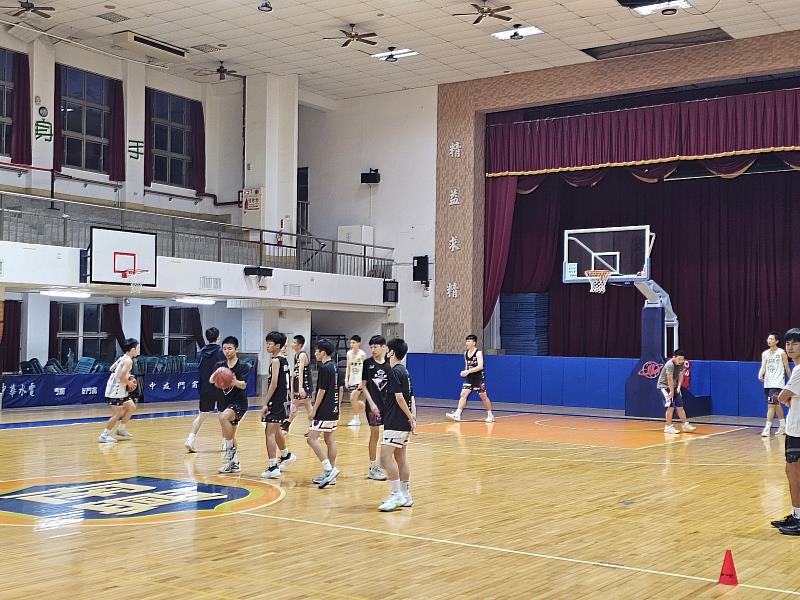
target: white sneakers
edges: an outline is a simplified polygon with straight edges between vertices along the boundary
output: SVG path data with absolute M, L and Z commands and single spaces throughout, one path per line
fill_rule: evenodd
M 397 493 L 393 493 L 378 507 L 379 511 L 384 512 L 389 512 L 397 510 L 405 505 L 406 500 L 404 496 Z
M 447 418 L 457 422 L 461 422 L 461 417 L 458 413 L 454 411 L 455 412 L 444 413 Z
M 488 413 L 485 419 L 485 422 L 488 423 L 493 423 L 495 420 L 495 418 L 493 414 L 492 413 Z
M 771 434 L 771 426 L 765 426 L 761 433 L 761 437 L 769 437 Z
M 99 443 L 117 443 L 117 439 L 108 433 L 102 432 L 98 439 Z
M 117 429 L 116 436 L 119 440 L 129 440 L 133 439 L 133 435 L 129 433 L 126 429 L 122 431 L 118 430 Z
M 762 431 L 761 436 L 764 437 L 769 437 L 771 433 L 771 425 L 766 425 Z M 785 430 L 785 425 L 779 425 L 775 435 L 785 435 L 786 431 Z
M 261 474 L 261 478 L 266 478 L 277 479 L 281 477 L 281 472 L 277 465 L 268 468 Z
M 374 480 L 381 481 L 385 481 L 387 478 L 387 476 L 383 470 L 377 465 L 374 465 L 369 468 L 367 477 Z
M 695 431 L 696 427 L 692 425 L 688 422 L 684 422 L 682 426 L 680 431 L 671 424 L 664 427 L 664 433 L 673 434 L 677 434 L 681 432 L 689 433 Z
M 190 437 L 185 440 L 184 446 L 189 453 L 197 453 L 197 449 L 194 443 L 195 439 L 191 437 Z
M 776 435 L 785 435 L 786 431 L 785 429 L 785 425 L 780 425 L 776 433 Z
M 348 424 L 348 427 L 359 427 L 361 424 L 360 418 L 356 415 L 354 415 Z

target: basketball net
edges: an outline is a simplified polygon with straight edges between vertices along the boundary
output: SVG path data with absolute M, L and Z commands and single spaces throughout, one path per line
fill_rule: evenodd
M 127 280 L 124 282 L 130 284 L 131 295 L 140 295 L 143 288 L 143 284 L 140 279 L 141 275 L 148 271 L 144 269 L 130 269 L 132 270 L 123 271 L 121 274 L 122 279 Z
M 590 293 L 596 293 L 603 294 L 606 290 L 606 284 L 610 275 L 610 270 L 598 269 L 596 270 L 587 270 L 584 272 L 590 283 Z

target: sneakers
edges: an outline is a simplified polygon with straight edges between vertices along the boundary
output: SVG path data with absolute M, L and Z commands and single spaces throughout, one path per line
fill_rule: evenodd
M 326 472 L 322 476 L 322 478 L 318 484 L 318 488 L 322 489 L 328 485 L 335 480 L 340 471 L 338 468 L 334 467 Z
M 266 478 L 277 479 L 281 477 L 281 472 L 278 466 L 277 465 L 273 466 L 268 466 L 267 468 L 261 475 L 262 478 Z
M 405 502 L 405 500 L 403 496 L 399 494 L 391 494 L 378 508 L 379 511 L 384 512 L 389 512 L 397 510 L 403 506 Z
M 116 439 L 111 435 L 107 433 L 104 432 L 99 436 L 98 441 L 101 443 L 117 443 L 117 439 Z
M 785 435 L 786 431 L 785 429 L 785 425 L 780 425 L 776 433 L 776 435 Z
M 771 521 L 771 526 L 778 528 L 785 528 L 793 525 L 798 523 L 798 519 L 794 515 L 790 513 L 790 514 L 780 520 Z
M 783 527 L 778 528 L 781 534 L 785 535 L 800 536 L 800 522 L 795 522 L 794 524 Z
M 692 432 L 696 430 L 696 427 L 692 425 L 687 421 L 687 422 L 683 423 L 682 428 L 681 428 L 683 432 Z
M 387 476 L 383 470 L 378 465 L 374 465 L 369 467 L 368 473 L 367 477 L 372 480 L 383 481 L 387 480 Z
M 232 460 L 225 463 L 218 469 L 218 473 L 224 474 L 231 473 L 240 473 L 241 469 L 238 461 Z
M 486 424 L 487 423 L 491 423 L 495 421 L 495 418 L 493 414 L 492 413 L 488 413 L 485 419 Z
M 455 412 L 445 413 L 445 416 L 449 419 L 459 422 L 461 421 L 461 415 L 454 411 Z
M 286 420 L 282 422 L 281 427 L 282 431 L 286 434 L 288 434 L 291 423 L 287 420 Z
M 771 427 L 769 426 L 765 426 L 761 433 L 761 437 L 769 437 L 771 433 Z
M 404 494 L 406 495 L 402 495 L 403 502 L 402 507 L 412 507 L 413 505 L 413 500 L 410 494 Z
M 115 434 L 118 440 L 129 440 L 133 439 L 133 435 L 128 432 L 127 430 L 121 431 L 117 430 L 116 434 Z
M 677 429 L 672 425 L 666 425 L 664 428 L 664 433 L 673 434 L 677 434 L 679 433 Z
M 361 422 L 359 417 L 354 415 L 348 424 L 348 427 L 357 427 L 361 425 Z
M 278 466 L 281 471 L 287 466 L 292 463 L 296 461 L 297 457 L 293 453 L 289 452 L 286 457 L 279 458 Z
M 195 445 L 194 444 L 194 440 L 190 438 L 187 438 L 184 444 L 184 446 L 189 453 L 197 453 L 197 449 Z
M 313 478 L 312 479 L 312 483 L 319 485 L 324 478 L 324 474 L 321 475 Z M 336 479 L 332 480 L 328 485 L 336 485 Z

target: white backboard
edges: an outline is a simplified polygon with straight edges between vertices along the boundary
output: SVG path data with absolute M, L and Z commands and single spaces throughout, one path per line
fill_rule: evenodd
M 130 285 L 133 281 L 144 286 L 153 287 L 157 286 L 156 234 L 92 227 L 91 233 L 89 283 Z M 132 281 L 129 273 L 132 269 L 137 272 Z
M 608 281 L 617 283 L 643 281 L 650 278 L 650 253 L 655 235 L 651 233 L 648 225 L 569 230 L 564 231 L 564 257 L 562 279 L 563 283 L 576 283 L 588 281 L 585 270 L 601 269 L 611 271 Z

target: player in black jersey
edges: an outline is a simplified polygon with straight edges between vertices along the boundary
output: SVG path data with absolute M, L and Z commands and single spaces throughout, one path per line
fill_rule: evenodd
M 308 415 L 311 411 L 311 401 L 308 395 L 311 393 L 310 368 L 310 363 L 308 355 L 303 349 L 305 342 L 304 336 L 300 335 L 296 335 L 293 339 L 292 348 L 295 354 L 293 364 L 293 373 L 291 381 L 291 398 L 295 404 L 302 401 Z M 297 414 L 296 411 L 293 416 L 289 416 L 282 424 L 282 429 L 287 434 L 290 426 Z
M 339 415 L 339 401 L 336 366 L 331 357 L 334 351 L 333 343 L 324 338 L 317 341 L 315 345 L 315 356 L 318 366 L 317 389 L 310 415 L 311 423 L 307 440 L 308 444 L 322 463 L 323 470 L 322 474 L 312 480 L 321 489 L 335 482 L 336 477 L 340 471 L 335 467 L 336 453 L 336 447 L 334 435 Z M 327 453 L 322 447 L 318 439 L 321 431 L 327 448 Z
M 370 462 L 367 478 L 381 481 L 386 480 L 387 476 L 380 467 L 377 458 L 377 449 L 388 387 L 388 377 L 390 367 L 385 358 L 386 350 L 386 341 L 383 336 L 375 335 L 369 341 L 372 356 L 364 361 L 362 371 L 362 384 L 360 388 L 364 394 L 367 403 L 365 409 L 367 421 L 370 427 L 370 437 L 368 446 Z
M 455 421 L 461 421 L 461 415 L 471 391 L 475 391 L 480 397 L 487 412 L 485 420 L 488 423 L 494 422 L 495 418 L 492 413 L 491 402 L 487 394 L 485 376 L 483 353 L 477 349 L 477 335 L 468 335 L 465 342 L 467 350 L 464 354 L 465 368 L 460 374 L 464 379 L 457 409 L 452 412 L 446 413 L 446 417 Z
M 414 504 L 409 491 L 409 482 L 410 472 L 406 455 L 406 446 L 410 435 L 416 428 L 416 407 L 409 375 L 402 362 L 409 348 L 403 339 L 393 338 L 387 344 L 390 367 L 387 398 L 383 417 L 384 429 L 381 450 L 381 463 L 389 478 L 391 494 L 379 507 L 379 511 L 392 511 L 402 507 L 409 507 Z
M 265 432 L 268 457 L 268 465 L 265 471 L 260 476 L 264 478 L 280 478 L 281 472 L 284 467 L 296 460 L 296 456 L 288 451 L 285 436 L 280 433 L 281 425 L 285 420 L 296 413 L 296 406 L 289 396 L 290 388 L 290 375 L 288 361 L 282 354 L 287 339 L 285 334 L 275 331 L 270 331 L 265 338 L 267 352 L 271 357 L 267 391 L 264 405 L 261 412 L 261 419 L 265 424 Z M 280 448 L 280 459 L 276 453 Z

